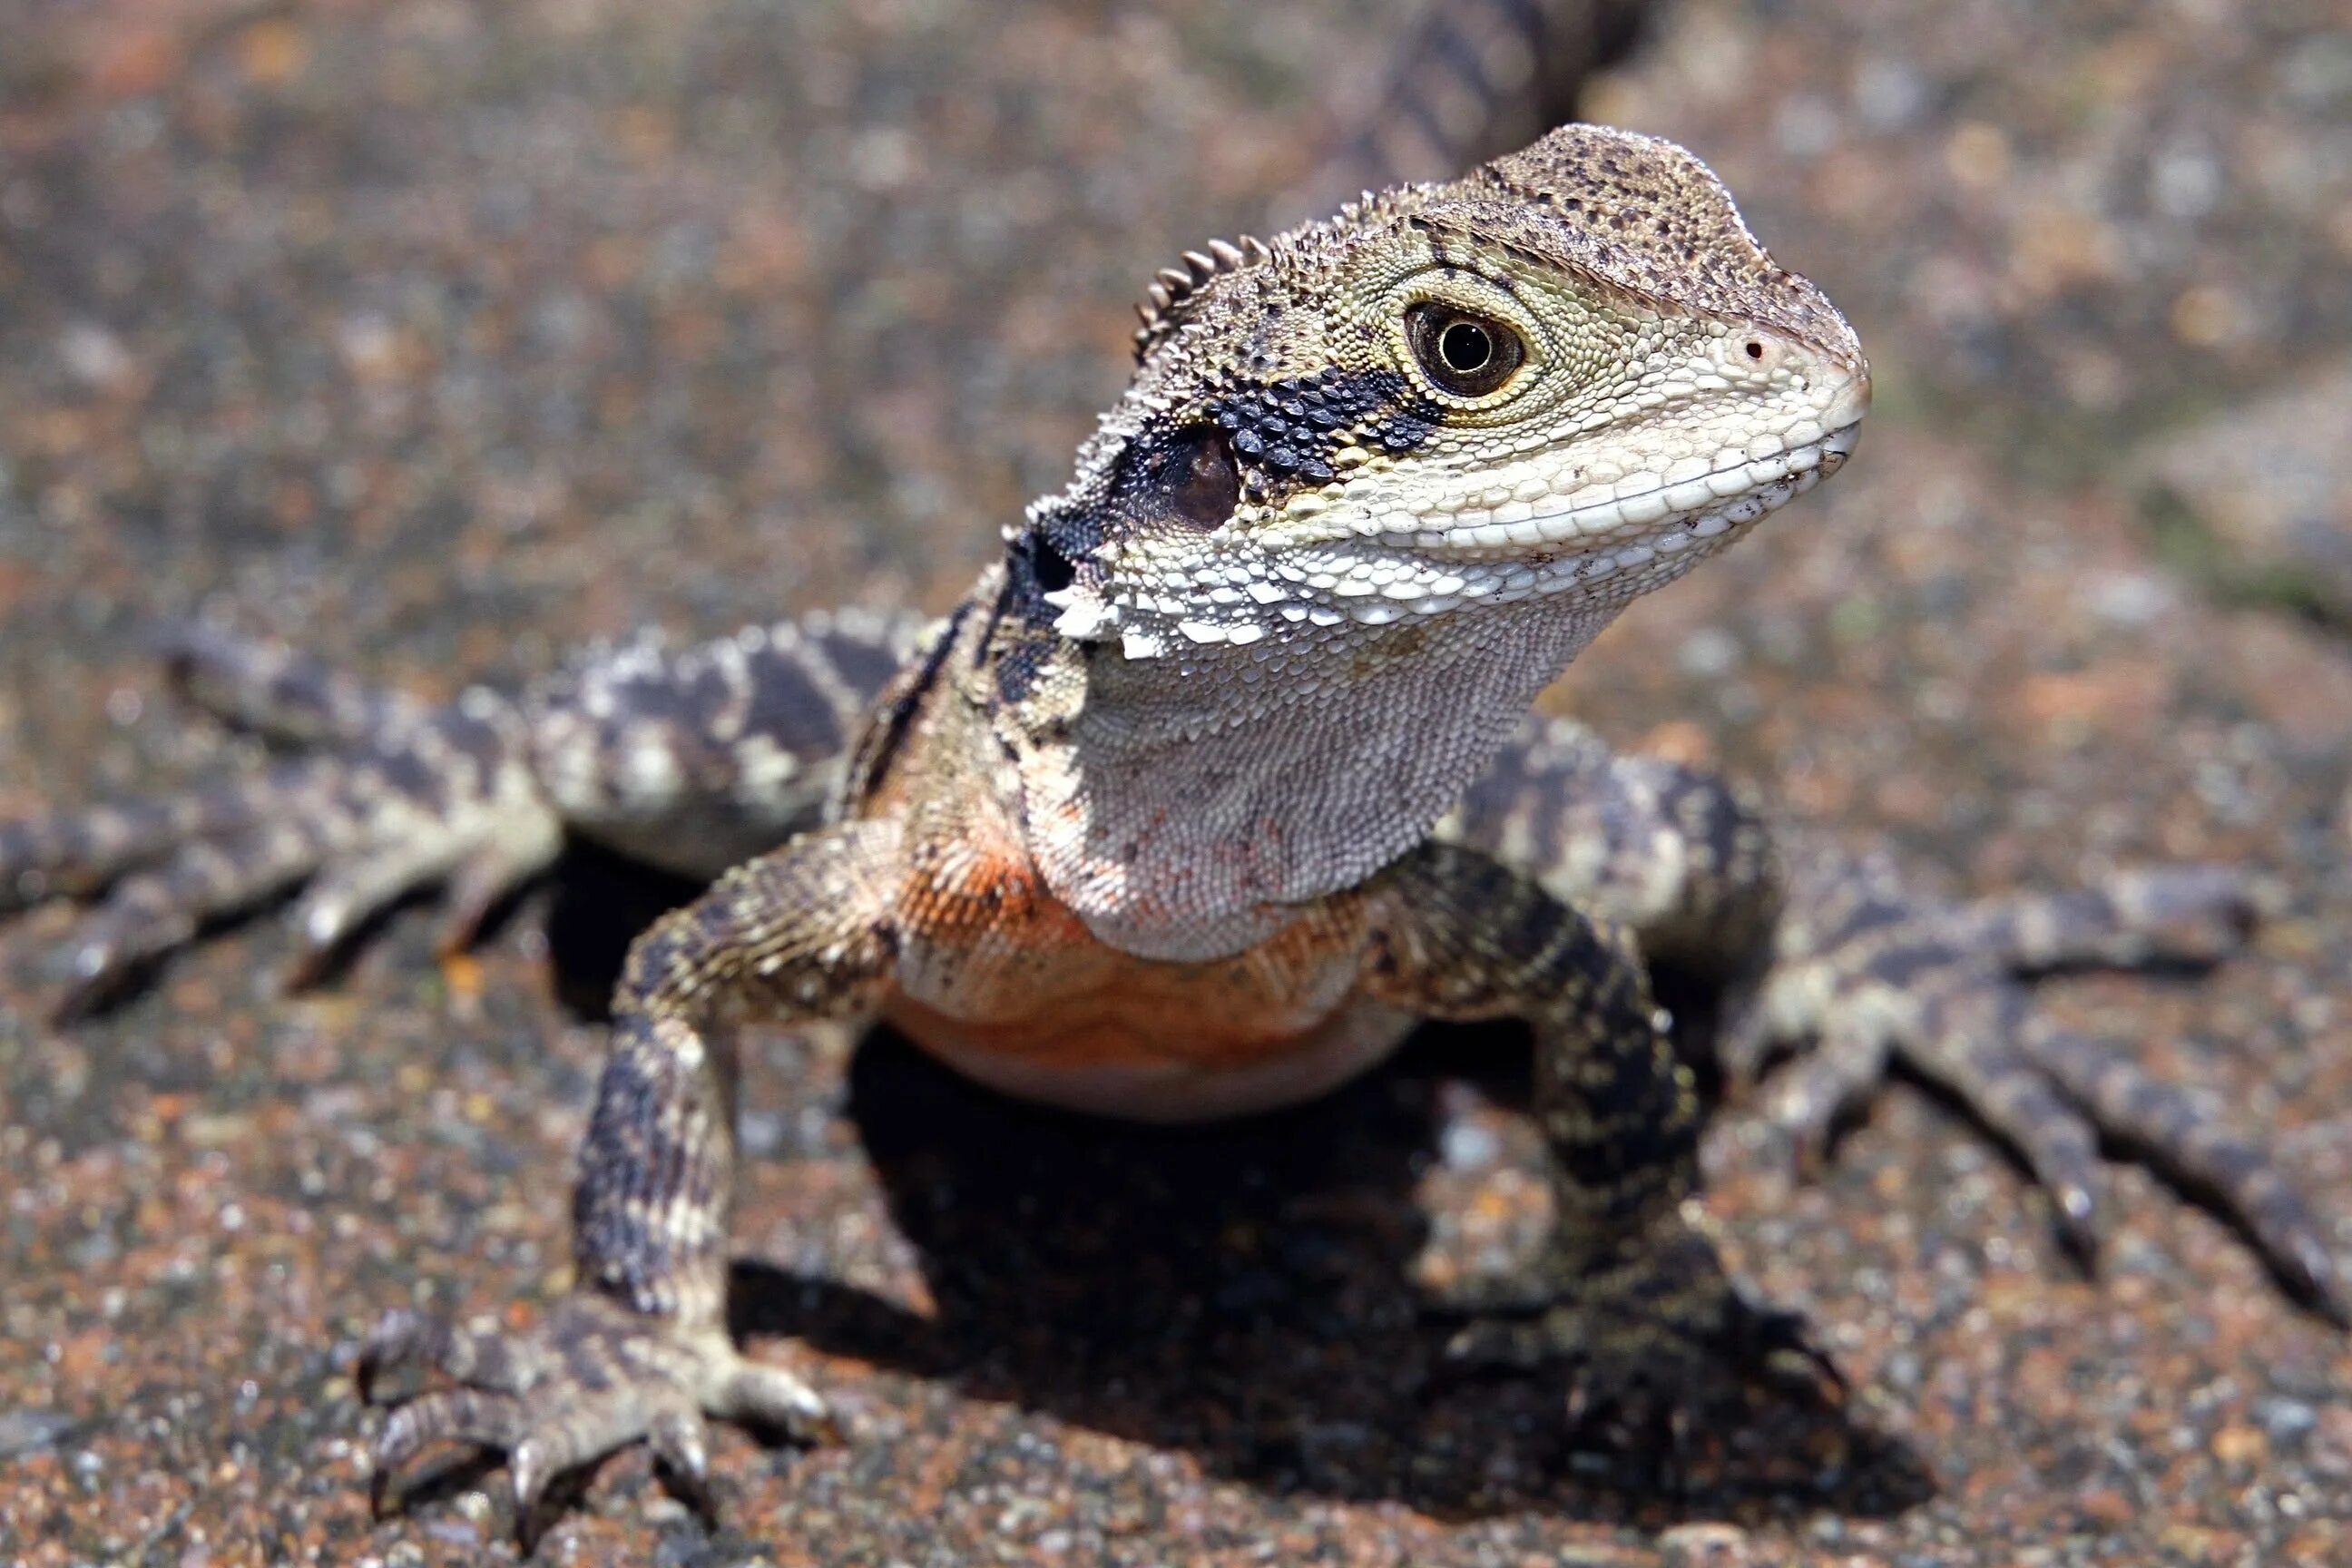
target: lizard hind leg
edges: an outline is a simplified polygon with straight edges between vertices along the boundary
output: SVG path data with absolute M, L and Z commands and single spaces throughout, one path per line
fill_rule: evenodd
M 2097 1143 L 2104 1133 L 2137 1147 L 2158 1166 L 2208 1194 L 2297 1298 L 2339 1324 L 2352 1317 L 2352 1302 L 2319 1223 L 2263 1151 L 2182 1089 L 2159 1080 L 2126 1052 L 2055 1025 L 2037 1009 L 2021 974 L 2086 963 L 2210 963 L 2238 943 L 2258 901 L 2248 879 L 2225 868 L 2181 867 L 2127 873 L 2091 890 L 1957 904 L 1906 893 L 1887 868 L 1815 854 L 1800 861 L 1775 971 L 1761 998 L 1776 1036 L 1811 1034 L 1827 1043 L 1861 1029 L 1883 1035 L 1886 1058 L 1944 1087 L 2016 1150 L 2053 1198 L 2067 1245 L 2087 1263 L 2098 1253 Z M 1817 1076 L 1809 1050 L 1766 1085 L 1763 1111 L 1802 1147 L 1817 1145 L 1835 1108 L 1782 1087 Z
M 265 823 L 324 822 L 323 803 L 332 784 L 314 761 L 282 764 L 262 774 L 175 796 L 85 807 L 0 825 L 0 908 L 55 894 L 87 898 L 132 870 L 160 861 L 183 846 L 230 843 Z M 195 706 L 235 726 L 297 748 L 373 743 L 425 716 L 422 706 L 345 675 L 270 639 L 240 636 L 198 623 L 166 627 L 156 642 L 174 687 Z
M 70 946 L 70 986 L 57 1006 L 60 1017 L 76 1016 L 100 1003 L 139 967 L 190 940 L 205 921 L 249 906 L 310 876 L 329 854 L 339 823 L 328 818 L 299 818 L 192 843 L 173 852 L 158 868 L 127 877 L 79 924 Z
M 73 940 L 77 980 L 62 1008 L 75 1012 L 112 993 L 135 969 L 192 941 L 206 923 L 309 885 L 293 911 L 294 983 L 309 980 L 373 916 L 406 894 L 435 887 L 445 893 L 444 949 L 463 946 L 495 903 L 554 862 L 569 829 L 663 868 L 705 880 L 788 839 L 818 821 L 854 721 L 922 634 L 918 619 L 882 612 L 818 613 L 694 647 L 664 652 L 649 641 L 609 649 L 514 697 L 477 687 L 437 707 L 352 678 L 277 643 L 197 625 L 167 633 L 162 648 L 176 686 L 197 707 L 304 755 L 206 790 L 0 823 L 0 909 L 48 897 L 110 897 Z
M 0 835 L 0 872 L 10 854 L 38 864 L 29 877 L 63 890 L 108 889 L 70 940 L 74 980 L 59 1008 L 69 1015 L 103 1000 L 141 966 L 186 943 L 207 923 L 310 883 L 294 915 L 295 981 L 304 979 L 363 922 L 411 890 L 439 882 L 455 890 L 453 925 L 467 930 L 498 898 L 550 864 L 562 846 L 562 825 L 539 795 L 517 752 L 510 710 L 443 710 L 417 731 L 387 735 L 368 748 L 304 759 L 177 804 L 100 809 L 82 818 L 24 825 Z

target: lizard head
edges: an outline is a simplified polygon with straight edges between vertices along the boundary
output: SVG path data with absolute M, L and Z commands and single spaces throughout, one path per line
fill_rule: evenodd
M 1463 615 L 1480 606 L 1549 599 L 1559 612 L 1601 616 L 1673 578 L 1840 466 L 1853 447 L 1870 382 L 1854 334 L 1814 285 L 1772 263 L 1713 174 L 1689 152 L 1654 138 L 1579 124 L 1451 183 L 1390 191 L 1264 245 L 1220 246 L 1152 285 L 1133 384 L 1084 448 L 1069 489 L 1037 504 L 1013 542 L 1031 551 L 1065 637 L 1118 643 L 1128 659 L 1179 657 L 1207 645 L 1263 645 L 1266 658 L 1357 627 Z
M 1453 183 L 1392 190 L 1264 245 L 1219 246 L 1154 284 L 1133 382 L 1081 450 L 1072 482 L 1013 529 L 992 633 L 994 721 L 1016 761 L 1031 844 L 1053 889 L 1105 940 L 1150 956 L 1193 959 L 1237 952 L 1300 902 L 1350 887 L 1412 846 L 1471 783 L 1538 692 L 1627 602 L 1678 575 L 1844 462 L 1868 397 L 1868 374 L 1851 330 L 1813 285 L 1773 264 L 1706 165 L 1670 142 L 1574 125 Z

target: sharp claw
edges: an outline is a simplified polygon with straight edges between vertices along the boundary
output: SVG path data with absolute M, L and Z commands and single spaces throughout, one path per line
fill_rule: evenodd
M 512 1489 L 516 1533 L 520 1553 L 526 1558 L 533 1554 L 541 1532 L 537 1524 L 538 1507 L 546 1479 L 542 1469 L 542 1448 L 535 1439 L 528 1439 L 513 1447 L 508 1458 Z
M 396 1308 L 386 1310 L 362 1342 L 353 1364 L 353 1381 L 356 1394 L 362 1404 L 375 1404 L 375 1388 L 379 1375 L 414 1336 L 417 1320 L 415 1312 Z
M 280 993 L 289 994 L 313 986 L 328 970 L 349 931 L 350 922 L 334 908 L 316 907 L 302 910 L 295 930 L 295 950 L 278 978 Z
M 1843 1408 L 1851 1399 L 1851 1385 L 1842 1370 L 1828 1355 L 1809 1345 L 1798 1345 L 1768 1357 L 1766 1371 L 1774 1383 L 1787 1392 L 1818 1401 L 1832 1409 Z
M 719 1524 L 719 1510 L 716 1493 L 706 1477 L 685 1478 L 673 1471 L 671 1477 L 672 1483 L 681 1495 L 681 1499 L 707 1531 L 717 1531 Z
M 1807 1394 L 1835 1407 L 1847 1403 L 1852 1385 L 1832 1358 L 1814 1345 L 1805 1333 L 1803 1321 L 1799 1315 L 1777 1310 L 1758 1310 L 1746 1333 L 1748 1352 L 1769 1383 L 1789 1392 Z
M 446 959 L 467 952 L 474 946 L 489 914 L 513 886 L 515 881 L 502 871 L 488 874 L 470 868 L 460 871 L 448 888 L 445 908 L 435 932 L 436 954 Z
M 78 984 L 88 985 L 100 983 L 119 961 L 120 950 L 118 943 L 101 939 L 87 941 L 74 952 L 70 966 Z
M 778 1369 L 754 1363 L 744 1364 L 735 1378 L 727 1401 L 728 1410 L 761 1425 L 778 1428 L 800 1441 L 844 1441 L 839 1420 L 826 1402 L 797 1378 Z
M 2288 1261 L 2291 1285 L 2315 1311 L 2339 1330 L 2352 1330 L 2352 1300 L 2347 1300 L 2344 1282 L 2331 1254 L 2315 1240 L 2305 1239 L 2294 1247 Z
M 289 996 L 309 990 L 319 984 L 334 966 L 351 932 L 348 923 L 338 923 L 329 928 L 316 919 L 306 921 L 296 933 L 295 950 L 276 978 L 277 994 Z
M 1504 1367 L 1528 1370 L 1541 1363 L 1549 1354 L 1560 1353 L 1546 1343 L 1540 1332 L 1524 1322 L 1484 1318 L 1457 1331 L 1448 1341 L 1444 1352 L 1449 1366 L 1467 1372 Z
M 803 1441 L 838 1446 L 850 1442 L 850 1431 L 838 1413 L 827 1405 L 809 1422 L 807 1432 L 796 1435 Z
M 120 944 L 103 939 L 88 941 L 75 951 L 70 961 L 71 979 L 52 1009 L 52 1020 L 60 1026 L 82 1020 L 100 1009 L 123 979 L 128 968 Z
M 446 1352 L 440 1337 L 446 1333 L 444 1322 L 407 1308 L 387 1309 L 362 1342 L 353 1365 L 353 1384 L 362 1403 L 379 1403 L 377 1386 L 383 1374 L 417 1362 L 433 1363 Z
M 316 986 L 330 967 L 326 950 L 306 949 L 287 961 L 270 984 L 272 994 L 281 997 L 293 997 Z
M 1825 1352 L 1808 1346 L 1810 1358 L 1816 1371 L 1826 1378 L 1841 1404 L 1846 1402 L 1852 1395 L 1852 1384 L 1840 1365 Z
M 2095 1271 L 2102 1245 L 2095 1196 L 2087 1189 L 2071 1183 L 2051 1189 L 2062 1243 L 2087 1272 Z
M 1830 1136 L 1825 1125 L 1811 1121 L 1787 1128 L 1790 1170 L 1797 1177 L 1807 1182 L 1818 1182 L 1825 1176 L 1829 1164 Z
M 700 1416 L 682 1411 L 657 1419 L 647 1435 L 650 1442 L 667 1474 L 672 1487 L 708 1527 L 715 1528 L 717 1518 L 716 1501 L 709 1483 L 708 1449 Z
M 380 1521 L 390 1512 L 397 1475 L 402 1467 L 419 1451 L 420 1444 L 411 1407 L 393 1412 L 385 1420 L 370 1452 L 369 1500 L 372 1519 Z

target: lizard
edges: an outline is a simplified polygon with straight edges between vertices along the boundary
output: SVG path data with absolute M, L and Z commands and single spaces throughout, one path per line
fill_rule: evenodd
M 1671 142 L 1574 125 L 1452 183 L 1400 186 L 1265 243 L 1213 244 L 1152 285 L 1130 386 L 1080 451 L 1072 482 L 1005 531 L 1003 554 L 943 621 L 823 613 L 679 652 L 633 643 L 518 699 L 478 689 L 437 710 L 372 689 L 276 647 L 200 629 L 177 650 L 181 679 L 209 707 L 321 752 L 217 791 L 0 827 L 0 880 L 21 891 L 108 889 L 74 948 L 84 1003 L 222 912 L 296 885 L 299 942 L 323 953 L 402 890 L 448 882 L 454 939 L 575 832 L 715 883 L 640 937 L 625 968 L 574 1194 L 578 1287 L 533 1328 L 478 1330 L 396 1309 L 360 1350 L 362 1395 L 395 1369 L 437 1369 L 450 1384 L 395 1405 L 372 1447 L 376 1488 L 443 1438 L 506 1450 L 524 1539 L 551 1479 L 638 1439 L 699 1494 L 712 1416 L 821 1433 L 823 1396 L 737 1348 L 725 1327 L 734 1064 L 746 1031 L 877 1016 L 983 1084 L 1101 1114 L 1188 1121 L 1297 1102 L 1370 1068 L 1422 1018 L 1515 1017 L 1531 1026 L 1558 1219 L 1527 1279 L 1497 1282 L 1465 1346 L 1521 1362 L 1561 1361 L 1586 1407 L 1698 1409 L 1732 1386 L 1834 1400 L 1836 1373 L 1790 1319 L 1748 1300 L 1692 1219 L 1701 1099 L 1653 999 L 1654 966 L 1710 970 L 1727 994 L 1725 1065 L 1745 1079 L 1780 1045 L 1817 1034 L 1767 1110 L 1812 1140 L 1897 1057 L 1951 1085 L 2024 1153 L 2083 1247 L 2095 1239 L 2095 1129 L 2140 1138 L 2218 1195 L 2289 1287 L 2339 1321 L 2346 1302 L 2317 1225 L 2258 1151 L 2109 1047 L 2039 1018 L 2018 975 L 2055 964 L 2218 953 L 2247 910 L 2242 883 L 2216 868 L 2160 868 L 2079 893 L 1955 906 L 1912 895 L 1888 866 L 1775 845 L 1751 800 L 1703 773 L 1612 752 L 1572 722 L 1525 718 L 1535 694 L 1623 606 L 1728 544 L 1845 463 L 1868 402 L 1869 372 L 1851 329 L 1813 285 L 1771 261 L 1706 165 Z

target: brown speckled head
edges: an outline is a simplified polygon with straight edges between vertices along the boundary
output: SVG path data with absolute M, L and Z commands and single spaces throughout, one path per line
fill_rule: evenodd
M 1439 191 L 1430 205 L 1433 222 L 1456 203 L 1476 214 L 1469 224 L 1497 239 L 1528 244 L 1587 269 L 1595 278 L 1675 309 L 1759 322 L 1859 363 L 1859 347 L 1844 320 L 1811 281 L 1777 265 L 1748 228 L 1725 185 L 1702 161 L 1673 142 L 1609 128 L 1580 124 L 1562 127 L 1522 151 L 1496 160 Z
M 1601 127 L 1570 125 L 1460 180 L 1382 193 L 1265 244 L 1205 251 L 1156 284 L 1135 380 L 1083 449 L 1070 487 L 1037 503 L 1013 539 L 1013 620 L 1084 648 L 1092 699 L 1066 701 L 1078 743 L 1038 754 L 1037 789 L 1084 809 L 1032 822 L 1062 897 L 1132 941 L 1145 938 L 1113 917 L 1139 886 L 1174 889 L 1216 917 L 1344 888 L 1411 845 L 1462 789 L 1527 703 L 1623 605 L 1680 574 L 1843 463 L 1867 402 L 1868 374 L 1852 331 L 1814 286 L 1770 260 L 1706 166 L 1673 143 Z M 1237 927 L 1202 936 L 1155 908 L 1149 940 L 1188 953 L 1228 943 Z M 1005 691 L 1019 698 L 1044 664 L 1033 640 Z M 1280 839 L 1252 837 L 1250 822 L 1286 823 Z

